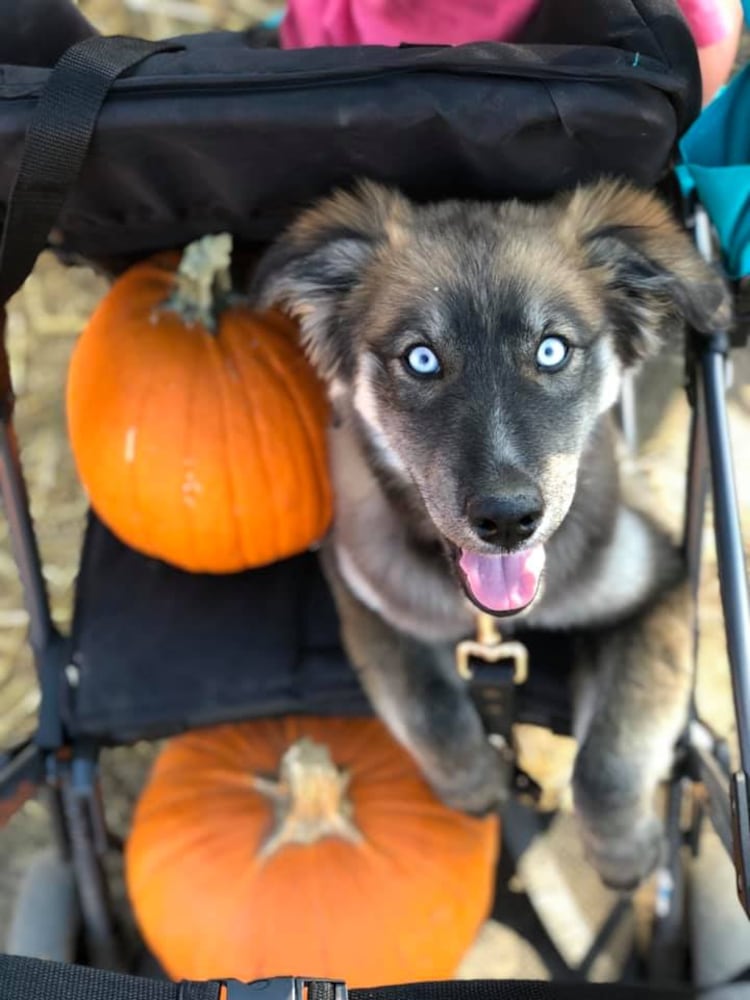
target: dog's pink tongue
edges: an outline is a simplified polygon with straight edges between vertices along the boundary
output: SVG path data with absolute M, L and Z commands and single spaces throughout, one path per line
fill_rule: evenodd
M 536 595 L 545 561 L 545 551 L 541 545 L 512 555 L 483 555 L 462 550 L 459 562 L 467 586 L 476 603 L 490 611 L 506 612 L 520 610 L 530 603 Z

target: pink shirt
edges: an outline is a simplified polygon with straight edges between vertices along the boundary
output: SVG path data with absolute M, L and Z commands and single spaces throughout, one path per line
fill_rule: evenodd
M 396 46 L 402 43 L 431 44 L 462 44 L 482 40 L 511 40 L 531 17 L 538 7 L 538 0 L 289 0 L 287 12 L 281 27 L 281 43 L 284 48 L 368 44 Z M 731 27 L 723 8 L 713 0 L 678 0 L 698 46 L 703 47 L 719 41 L 729 33 Z

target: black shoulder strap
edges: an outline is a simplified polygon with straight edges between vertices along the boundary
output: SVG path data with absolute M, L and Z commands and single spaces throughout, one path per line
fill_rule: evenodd
M 194 983 L 177 983 L 123 975 L 91 968 L 17 956 L 0 955 L 0 1000 L 88 1000 L 219 1000 L 220 984 L 216 982 Z
M 340 981 L 304 980 L 290 977 L 272 978 L 246 984 L 231 980 L 199 983 L 159 981 L 42 960 L 0 955 L 0 1000 L 147 1000 L 306 1000 L 347 1000 L 347 991 Z M 692 991 L 650 990 L 611 984 L 553 983 L 530 981 L 475 980 L 418 983 L 348 991 L 348 1000 L 670 1000 L 687 1000 L 693 996 Z
M 66 199 L 79 174 L 91 141 L 99 112 L 113 81 L 126 70 L 155 52 L 175 49 L 174 43 L 152 42 L 135 38 L 94 36 L 75 43 L 63 55 L 53 69 L 35 108 L 26 136 L 25 146 L 6 210 L 0 246 L 0 308 L 18 290 L 32 269 L 38 255 L 45 248 L 50 231 L 57 221 Z

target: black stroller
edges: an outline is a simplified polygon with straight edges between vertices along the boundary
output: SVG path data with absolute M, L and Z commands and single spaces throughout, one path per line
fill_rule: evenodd
M 450 197 L 539 199 L 600 175 L 622 176 L 648 188 L 658 186 L 678 204 L 703 256 L 717 254 L 707 214 L 695 196 L 684 196 L 670 174 L 677 140 L 700 111 L 699 76 L 693 40 L 671 0 L 545 1 L 520 44 L 278 51 L 261 35 L 221 32 L 156 41 L 99 37 L 68 0 L 0 0 L 0 200 L 4 221 L 0 260 L 0 302 L 7 304 L 47 245 L 65 262 L 87 261 L 113 276 L 151 251 L 183 244 L 206 232 L 229 231 L 251 258 L 311 200 L 362 175 L 397 186 L 418 202 Z M 289 978 L 256 984 L 171 984 L 119 975 L 129 971 L 111 909 L 103 859 L 111 846 L 103 819 L 97 772 L 99 750 L 222 722 L 287 713 L 366 715 L 369 707 L 340 646 L 334 608 L 313 552 L 262 569 L 219 577 L 185 573 L 135 553 L 90 513 L 80 564 L 72 634 L 61 635 L 50 614 L 13 428 L 13 399 L 7 355 L 0 353 L 0 488 L 30 617 L 30 638 L 42 694 L 35 738 L 0 757 L 0 818 L 6 818 L 40 788 L 45 788 L 59 851 L 56 867 L 35 884 L 49 913 L 80 920 L 80 933 L 57 935 L 70 950 L 54 957 L 94 968 L 73 967 L 14 956 L 0 957 L 0 1000 L 32 996 L 57 1000 L 100 994 L 113 998 L 236 1000 L 262 992 L 271 1000 L 345 1000 L 345 984 Z M 677 752 L 667 794 L 670 890 L 655 909 L 649 959 L 630 969 L 632 981 L 652 984 L 651 996 L 692 995 L 684 854 L 699 851 L 701 823 L 707 816 L 734 861 L 741 903 L 750 908 L 750 625 L 746 576 L 734 488 L 724 391 L 727 354 L 747 339 L 739 286 L 737 328 L 686 340 L 685 383 L 692 408 L 684 546 L 697 589 L 706 496 L 712 484 L 723 602 L 740 746 L 740 767 L 732 773 L 727 747 L 694 717 Z M 523 801 L 534 796 L 521 774 L 518 799 L 504 815 L 505 848 L 497 911 L 531 934 L 556 983 L 445 983 L 354 992 L 363 999 L 446 1000 L 631 995 L 631 986 L 587 986 L 586 975 L 629 904 L 619 900 L 580 967 L 571 970 L 520 897 L 502 911 L 503 888 L 539 821 Z M 523 635 L 532 659 L 528 682 L 503 695 L 505 728 L 521 720 L 567 733 L 571 722 L 547 636 Z

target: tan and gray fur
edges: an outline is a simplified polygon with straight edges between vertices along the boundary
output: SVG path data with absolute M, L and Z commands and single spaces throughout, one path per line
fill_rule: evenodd
M 687 323 L 704 332 L 730 319 L 729 297 L 720 279 L 701 261 L 660 200 L 627 185 L 603 181 L 539 204 L 446 202 L 420 207 L 393 191 L 365 182 L 353 193 L 338 193 L 310 210 L 270 249 L 254 277 L 256 302 L 280 304 L 299 320 L 307 350 L 329 390 L 334 417 L 329 435 L 336 519 L 321 553 L 341 615 L 344 642 L 374 706 L 446 803 L 475 813 L 493 808 L 504 795 L 502 763 L 483 733 L 479 718 L 454 668 L 454 643 L 472 633 L 476 612 L 455 569 L 455 554 L 461 548 L 491 554 L 498 546 L 479 537 L 466 511 L 472 497 L 531 491 L 539 508 L 532 541 L 545 544 L 546 567 L 537 598 L 517 617 L 541 629 L 581 629 L 579 661 L 587 678 L 576 727 L 580 745 L 574 777 L 575 797 L 591 859 L 609 884 L 632 885 L 657 864 L 661 834 L 652 806 L 653 793 L 685 718 L 690 685 L 688 607 L 679 554 L 656 526 L 622 500 L 610 414 L 624 375 Z M 414 344 L 428 344 L 442 362 L 440 378 L 416 379 L 403 362 Z M 537 346 L 550 332 L 568 342 L 568 362 L 557 372 L 541 371 L 535 361 Z

